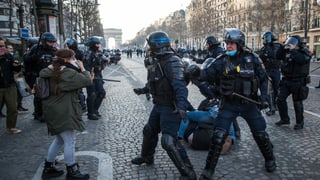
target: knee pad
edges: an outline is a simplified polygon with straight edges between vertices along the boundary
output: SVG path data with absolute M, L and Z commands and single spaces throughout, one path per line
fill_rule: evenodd
M 253 131 L 253 136 L 256 141 L 261 142 L 266 142 L 264 141 L 269 140 L 269 138 L 268 134 L 264 131 L 255 131 L 254 133 Z
M 151 137 L 158 136 L 158 134 L 156 130 L 151 128 L 151 126 L 147 124 L 146 124 L 143 129 L 143 135 L 147 137 Z
M 214 131 L 212 142 L 215 144 L 219 144 L 220 145 L 224 144 L 224 142 L 227 136 L 227 133 L 225 129 L 220 128 L 216 128 Z
M 166 151 L 170 151 L 170 152 L 174 150 L 175 148 L 176 150 L 175 145 L 176 144 L 175 141 L 176 141 L 175 138 L 174 139 L 171 135 L 167 134 L 163 134 L 161 138 L 161 142 L 162 148 L 166 150 Z

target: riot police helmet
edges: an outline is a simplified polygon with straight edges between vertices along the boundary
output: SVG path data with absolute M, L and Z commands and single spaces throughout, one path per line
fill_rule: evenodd
M 297 40 L 297 44 L 299 47 L 303 47 L 304 45 L 304 43 L 302 39 L 299 35 L 293 35 L 288 38 L 289 41 L 289 38 L 295 38 Z
M 41 42 L 47 42 L 45 41 L 50 42 L 56 42 L 57 40 L 54 35 L 50 32 L 46 32 L 42 34 L 41 37 Z
M 245 36 L 243 32 L 236 28 L 230 28 L 226 30 L 226 32 L 224 36 L 224 40 L 227 44 L 227 42 L 232 42 L 237 44 L 238 46 L 243 47 L 245 46 Z
M 276 40 L 277 40 L 277 39 L 273 33 L 269 31 L 264 33 L 263 33 L 262 37 L 263 41 L 263 44 L 269 44 Z
M 89 37 L 87 42 L 87 46 L 90 47 L 92 47 L 96 44 L 100 44 L 100 39 L 98 37 L 92 36 L 94 37 Z
M 191 79 L 196 78 L 200 76 L 200 67 L 195 63 L 191 63 L 185 68 L 185 72 L 187 76 L 191 78 Z
M 209 36 L 205 39 L 204 44 L 204 45 L 208 45 L 209 49 L 212 47 L 220 45 L 220 43 L 216 38 L 216 36 L 215 38 L 212 34 L 211 36 Z
M 31 37 L 27 39 L 27 44 L 28 48 L 30 48 L 34 45 L 38 43 L 39 39 L 35 37 Z
M 64 42 L 64 43 L 69 49 L 76 50 L 78 49 L 78 43 L 75 39 L 71 38 L 67 38 Z
M 162 31 L 158 31 L 151 33 L 146 39 L 146 40 L 153 54 L 160 55 L 171 52 L 170 38 L 169 38 L 168 34 Z

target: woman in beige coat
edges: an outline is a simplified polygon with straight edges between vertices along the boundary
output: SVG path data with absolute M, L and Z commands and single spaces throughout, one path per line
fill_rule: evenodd
M 78 165 L 75 160 L 75 139 L 76 131 L 83 131 L 84 129 L 82 118 L 82 112 L 80 102 L 78 96 L 78 89 L 88 86 L 92 84 L 92 80 L 90 72 L 86 71 L 81 61 L 74 60 L 74 52 L 69 49 L 59 49 L 55 54 L 52 64 L 40 71 L 40 77 L 45 78 L 49 78 L 50 90 L 50 96 L 42 101 L 43 107 L 44 118 L 47 124 L 49 134 L 54 135 L 55 137 L 49 148 L 47 157 L 45 162 L 45 166 L 42 175 L 43 179 L 60 176 L 63 174 L 63 171 L 55 168 L 54 163 L 56 157 L 61 147 L 64 147 L 64 158 L 67 168 L 67 179 L 89 179 L 89 174 L 84 174 L 80 173 Z

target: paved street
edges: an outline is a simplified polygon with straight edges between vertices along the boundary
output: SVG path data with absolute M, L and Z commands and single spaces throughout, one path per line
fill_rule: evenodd
M 125 180 L 170 179 L 179 179 L 179 173 L 159 143 L 155 156 L 155 164 L 151 166 L 140 166 L 132 165 L 130 160 L 140 153 L 142 138 L 142 130 L 153 104 L 143 95 L 138 96 L 133 93 L 132 88 L 144 86 L 146 79 L 146 71 L 144 67 L 142 58 L 127 59 L 126 55 L 122 55 L 122 59 L 118 65 L 112 65 L 107 67 L 104 72 L 105 78 L 121 80 L 121 82 L 105 82 L 107 96 L 102 105 L 100 112 L 103 117 L 97 121 L 90 121 L 83 115 L 86 128 L 85 132 L 77 134 L 77 142 L 76 146 L 77 158 L 82 172 L 89 172 L 92 179 L 106 180 L 110 179 Z M 298 131 L 293 130 L 295 119 L 292 103 L 289 99 L 291 126 L 278 127 L 273 124 L 280 119 L 278 114 L 266 118 L 267 124 L 267 130 L 273 144 L 278 167 L 274 173 L 266 173 L 264 166 L 264 160 L 253 139 L 246 123 L 240 118 L 238 119 L 241 130 L 241 138 L 236 143 L 229 154 L 220 156 L 215 175 L 215 179 L 233 179 L 249 180 L 254 179 L 265 180 L 269 179 L 276 180 L 284 179 L 311 180 L 320 179 L 320 128 L 320 90 L 312 88 L 317 85 L 320 79 L 320 68 L 311 73 L 310 96 L 305 102 L 305 129 Z M 42 167 L 49 145 L 54 137 L 48 135 L 45 124 L 34 120 L 32 115 L 33 109 L 32 96 L 23 99 L 23 105 L 30 111 L 19 114 L 17 127 L 23 130 L 21 134 L 14 135 L 5 133 L 5 118 L 0 118 L 0 180 L 39 180 L 41 175 Z M 196 151 L 187 147 L 188 154 L 198 176 L 204 166 L 208 151 Z M 189 85 L 189 99 L 196 108 L 203 98 L 194 85 Z M 59 167 L 65 169 L 63 162 L 63 156 L 59 156 Z M 320 63 L 311 63 L 310 71 L 317 68 Z M 64 175 L 56 180 L 65 179 Z

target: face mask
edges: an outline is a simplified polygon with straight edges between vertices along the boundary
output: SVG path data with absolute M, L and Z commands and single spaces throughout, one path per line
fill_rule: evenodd
M 237 52 L 237 50 L 232 50 L 234 51 L 227 51 L 226 54 L 228 56 L 235 56 Z

